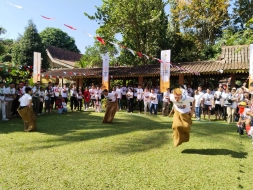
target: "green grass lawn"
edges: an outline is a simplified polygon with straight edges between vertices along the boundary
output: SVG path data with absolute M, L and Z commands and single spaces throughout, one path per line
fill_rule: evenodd
M 67 113 L 63 115 L 52 114 L 37 116 L 38 131 L 30 133 L 23 132 L 23 123 L 19 117 L 6 122 L 0 122 L 0 189 L 35 189 L 44 190 L 53 189 L 57 190 L 64 189 L 125 189 L 129 190 L 144 189 L 188 189 L 252 189 L 252 183 L 253 169 L 252 164 L 253 150 L 251 146 L 251 141 L 246 135 L 238 136 L 235 125 L 229 125 L 223 122 L 215 122 L 193 121 L 190 141 L 177 147 L 173 146 L 172 132 L 171 128 L 172 118 L 157 116 L 157 117 L 134 113 L 128 114 L 122 111 L 117 113 L 113 124 L 101 124 L 104 113 L 84 112 Z

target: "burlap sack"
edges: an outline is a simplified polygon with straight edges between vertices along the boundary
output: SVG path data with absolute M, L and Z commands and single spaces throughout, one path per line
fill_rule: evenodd
M 172 128 L 173 130 L 174 146 L 178 146 L 184 142 L 188 142 L 190 137 L 190 132 L 192 123 L 191 116 L 190 117 L 189 113 L 185 114 L 183 114 L 175 110 L 174 110 L 175 112 L 173 117 L 173 121 Z
M 118 104 L 117 100 L 116 102 L 111 102 L 107 101 L 106 108 L 106 110 L 102 123 L 112 123 L 113 120 L 117 110 L 118 110 Z

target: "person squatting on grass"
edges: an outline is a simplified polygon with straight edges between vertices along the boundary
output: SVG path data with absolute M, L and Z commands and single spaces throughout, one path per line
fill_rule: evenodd
M 37 126 L 36 125 L 36 117 L 33 111 L 32 100 L 32 95 L 31 97 L 32 91 L 33 90 L 29 87 L 26 87 L 25 90 L 26 93 L 19 99 L 20 105 L 18 109 L 18 112 L 21 117 L 22 117 L 24 124 L 24 131 L 27 132 L 33 131 L 36 130 Z
M 174 104 L 174 112 L 173 121 L 172 125 L 174 142 L 174 146 L 178 146 L 184 142 L 188 142 L 190 137 L 190 132 L 192 123 L 192 119 L 191 118 L 194 112 L 195 102 L 194 98 L 192 97 L 187 96 L 183 95 L 182 90 L 178 88 L 176 88 L 170 96 L 170 102 L 171 100 Z M 192 108 L 191 105 L 190 105 L 192 102 Z
M 107 99 L 106 105 L 106 109 L 104 117 L 102 123 L 112 123 L 113 120 L 116 112 L 117 112 L 118 108 L 118 104 L 117 97 L 118 97 L 117 93 L 109 93 L 107 89 L 106 88 L 103 92 L 104 97 Z

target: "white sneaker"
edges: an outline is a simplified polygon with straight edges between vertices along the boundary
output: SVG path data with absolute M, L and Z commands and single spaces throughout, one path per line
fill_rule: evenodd
M 10 119 L 4 118 L 3 117 L 2 121 L 8 121 Z

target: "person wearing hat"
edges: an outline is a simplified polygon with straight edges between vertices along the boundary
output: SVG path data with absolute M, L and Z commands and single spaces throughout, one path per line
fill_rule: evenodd
M 243 134 L 244 129 L 245 127 L 243 126 L 246 126 L 247 129 L 251 124 L 251 118 L 250 114 L 251 115 L 253 116 L 252 112 L 251 112 L 250 108 L 247 108 L 247 106 L 246 102 L 240 102 L 238 106 L 239 108 L 239 112 L 240 116 L 238 122 L 237 121 L 238 130 L 239 134 Z
M 170 101 L 173 102 L 174 112 L 173 121 L 172 125 L 174 142 L 174 146 L 178 146 L 182 144 L 184 142 L 188 142 L 190 137 L 190 132 L 192 123 L 192 119 L 191 118 L 194 112 L 195 106 L 195 101 L 193 97 L 185 96 L 180 88 L 176 88 L 170 96 Z M 190 105 L 192 102 L 192 108 L 191 105 Z

